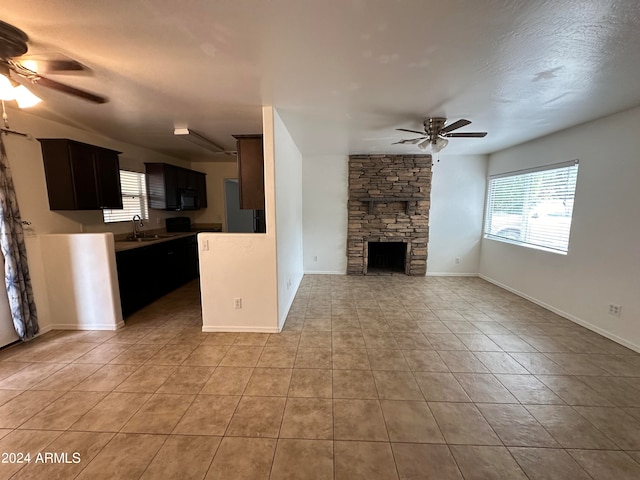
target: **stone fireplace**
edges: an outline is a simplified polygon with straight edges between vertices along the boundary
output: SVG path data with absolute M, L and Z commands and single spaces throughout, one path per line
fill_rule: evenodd
M 417 276 L 426 274 L 426 269 L 431 178 L 431 155 L 351 155 L 349 163 L 348 240 L 348 275 L 404 274 Z

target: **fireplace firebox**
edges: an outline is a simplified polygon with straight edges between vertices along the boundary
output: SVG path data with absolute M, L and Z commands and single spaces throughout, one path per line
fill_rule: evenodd
M 406 267 L 406 260 L 407 244 L 404 242 L 368 242 L 367 265 L 367 274 L 401 273 L 405 273 Z

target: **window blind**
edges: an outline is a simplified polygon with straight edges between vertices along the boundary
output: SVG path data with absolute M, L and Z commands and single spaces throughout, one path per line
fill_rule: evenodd
M 571 225 L 578 168 L 578 160 L 568 162 L 493 176 L 489 178 L 484 230 L 484 237 L 564 254 L 568 252 Z
M 149 219 L 146 189 L 145 174 L 131 171 L 120 170 L 120 174 L 122 193 L 123 209 L 103 209 L 104 223 L 131 221 L 135 215 L 139 215 L 144 220 Z

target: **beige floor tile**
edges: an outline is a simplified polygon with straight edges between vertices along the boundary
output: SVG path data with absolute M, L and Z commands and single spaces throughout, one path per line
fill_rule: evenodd
M 471 402 L 470 398 L 455 378 L 453 374 L 449 373 L 427 372 L 415 372 L 414 376 L 420 388 L 425 399 L 428 401 L 441 402 L 439 401 L 450 402 Z
M 565 402 L 570 405 L 593 406 L 614 406 L 613 403 L 581 381 L 572 376 L 561 376 L 539 375 L 536 377 L 556 394 Z
M 292 369 L 288 368 L 255 368 L 244 392 L 245 395 L 254 396 L 282 396 L 286 397 L 288 393 L 292 374 Z
M 25 362 L 15 362 L 5 361 L 0 363 L 0 380 L 4 379 L 31 365 L 31 363 Z
M 233 436 L 262 437 L 277 438 L 279 433 L 281 422 L 283 416 L 286 399 L 279 397 L 255 397 L 243 396 L 238 405 L 227 430 L 226 435 Z
M 512 358 L 509 354 L 502 352 L 474 352 L 474 354 L 488 369 L 491 373 L 498 374 L 528 374 L 528 371 Z
M 134 415 L 125 425 L 121 431 L 131 433 L 168 434 L 172 431 L 194 400 L 194 395 L 186 395 L 154 394 Z
M 512 455 L 527 475 L 530 480 L 590 480 L 591 478 L 569 454 L 565 450 L 545 448 L 509 448 Z
M 60 364 L 54 363 L 50 364 L 34 363 L 22 369 L 0 381 L 0 389 L 26 390 L 36 385 L 53 374 L 66 366 L 65 364 Z
M 573 408 L 608 437 L 612 440 L 621 448 L 625 450 L 640 450 L 640 422 L 619 408 L 597 407 L 582 407 L 578 406 Z
M 106 396 L 106 392 L 68 392 L 46 407 L 42 409 L 39 413 L 19 427 L 25 429 L 44 430 L 66 430 L 82 416 L 92 408 Z
M 195 399 L 184 414 L 175 428 L 172 433 L 176 434 L 191 435 L 210 435 L 223 436 L 240 400 L 240 397 L 232 396 L 197 395 Z
M 475 405 L 464 403 L 446 403 L 430 402 L 429 406 L 444 437 L 447 443 L 451 444 L 474 445 L 501 445 L 501 441 L 481 414 Z
M 59 398 L 65 392 L 57 391 L 26 391 L 10 400 L 0 407 L 0 428 L 16 428 L 44 409 L 50 404 Z
M 225 437 L 220 444 L 205 480 L 269 480 L 276 444 L 276 439 L 260 438 L 243 438 Z
M 504 444 L 508 446 L 541 447 L 560 448 L 558 444 L 549 434 L 529 413 L 525 408 L 519 405 L 485 404 L 479 404 L 477 406 L 485 418 L 500 438 Z
M 535 377 L 532 375 L 509 375 L 495 374 L 496 378 L 516 397 L 518 401 L 524 404 L 564 404 L 564 401 Z
M 0 405 L 2 405 L 6 403 L 12 399 L 23 393 L 23 391 L 19 390 L 0 390 Z
M 546 356 L 566 370 L 570 375 L 607 375 L 606 371 L 598 367 L 589 361 L 591 355 L 558 353 L 547 353 Z
M 527 477 L 518 465 L 506 448 L 495 446 L 452 446 L 451 450 L 456 460 L 458 465 L 464 476 L 465 480 L 484 480 L 489 478 L 499 480 L 527 480 Z
M 124 381 L 140 367 L 137 365 L 104 365 L 93 374 L 77 385 L 72 389 L 79 391 L 111 391 Z
M 467 351 L 466 347 L 455 334 L 451 333 L 427 333 L 426 335 L 427 339 L 434 349 L 438 351 Z
M 415 372 L 417 371 L 428 372 L 448 372 L 449 370 L 436 351 L 424 350 L 403 350 L 402 352 L 411 370 Z
M 474 403 L 518 403 L 516 399 L 493 375 L 488 374 L 455 373 L 454 375 L 462 387 Z
M 367 349 L 380 350 L 398 349 L 400 348 L 398 344 L 393 337 L 386 332 L 380 331 L 363 330 L 363 335 L 365 343 Z
M 370 365 L 372 370 L 386 370 L 409 371 L 410 369 L 408 363 L 407 363 L 401 350 L 397 349 L 368 349 L 367 351 Z
M 143 365 L 115 388 L 115 391 L 137 393 L 155 393 L 161 385 L 173 374 L 177 367 L 171 366 Z
M 508 334 L 488 334 L 487 336 L 496 344 L 506 352 L 538 352 L 535 348 L 527 343 L 516 335 Z
M 300 338 L 300 334 L 297 332 L 282 332 L 275 334 L 270 334 L 267 342 L 265 346 L 268 347 L 286 347 L 297 348 Z
M 626 453 L 617 451 L 572 450 L 568 453 L 592 476 L 594 480 L 637 480 L 640 476 L 640 465 L 630 458 Z
M 488 369 L 482 363 L 472 352 L 466 351 L 439 351 L 438 353 L 451 372 L 464 373 L 490 373 Z
M 137 346 L 134 348 L 130 348 L 118 355 L 109 362 L 111 364 L 137 364 L 139 365 L 144 363 L 161 349 L 161 345 L 151 344 L 142 344 Z
M 294 369 L 288 395 L 291 397 L 303 397 L 328 398 L 332 398 L 332 371 L 327 369 Z
M 396 468 L 391 448 L 389 443 L 367 442 L 354 442 L 336 441 L 334 446 L 335 454 L 335 480 L 387 480 L 398 479 Z
M 103 365 L 97 364 L 70 364 L 57 371 L 47 378 L 32 387 L 33 390 L 58 390 L 65 391 L 69 390 L 87 378 L 98 370 Z
M 364 338 L 362 334 L 360 329 L 354 331 L 345 331 L 341 330 L 332 332 L 332 342 L 333 348 L 345 349 L 356 348 L 365 348 Z
M 357 440 L 380 441 L 388 441 L 388 435 L 379 401 L 375 400 L 345 399 L 336 399 L 333 401 L 334 411 L 334 438 L 337 440 Z
M 163 347 L 146 362 L 150 365 L 181 365 L 187 357 L 191 354 L 196 347 L 195 345 L 175 345 L 167 345 Z
M 448 446 L 442 445 L 434 445 L 403 443 L 392 443 L 393 454 L 400 480 L 415 480 L 419 479 L 428 480 L 464 480 L 451 453 Z
M 402 332 L 394 331 L 393 336 L 397 343 L 400 348 L 404 350 L 433 350 L 433 348 L 424 335 L 420 332 L 410 331 L 412 332 Z
M 333 398 L 377 399 L 378 397 L 375 382 L 371 371 L 367 370 L 333 370 Z
M 400 401 L 381 400 L 381 405 L 390 440 L 392 442 L 425 443 L 444 443 L 444 439 L 426 402 Z
M 111 392 L 95 406 L 75 422 L 70 428 L 72 430 L 106 432 L 118 432 L 135 413 L 151 396 L 151 394 L 127 393 Z
M 258 367 L 281 368 L 293 368 L 296 356 L 297 347 L 265 347 L 261 355 L 257 365 Z
M 615 444 L 608 439 L 603 433 L 599 431 L 589 422 L 570 407 L 566 406 L 534 405 L 527 405 L 526 408 L 542 425 L 563 447 L 568 448 L 601 449 L 616 449 Z
M 184 361 L 181 365 L 188 366 L 217 366 L 230 348 L 229 346 L 198 345 Z
M 110 480 L 116 478 L 124 480 L 140 478 L 144 471 L 165 442 L 167 436 L 156 435 L 126 434 L 122 433 L 115 436 L 86 467 L 77 478 L 81 480 Z
M 263 347 L 267 342 L 269 338 L 270 334 L 254 333 L 238 333 L 233 345 L 250 346 L 254 346 Z
M 221 440 L 217 437 L 188 436 L 172 435 L 166 441 L 154 459 L 142 475 L 142 480 L 171 480 L 179 478 L 183 480 L 201 480 L 205 476 Z
M 255 367 L 258 361 L 264 347 L 235 345 L 230 347 L 225 355 L 219 363 L 220 366 L 243 367 Z
M 370 370 L 371 367 L 366 349 L 333 349 L 332 354 L 332 363 L 333 369 L 364 370 Z
M 35 459 L 12 478 L 25 480 L 30 479 L 36 480 L 44 478 L 51 479 L 75 478 L 81 471 L 101 450 L 113 437 L 114 433 L 71 432 L 64 432 L 46 448 L 46 452 L 50 452 L 65 455 L 64 462 L 46 463 L 35 463 Z
M 298 348 L 294 366 L 296 368 L 311 368 L 328 369 L 332 368 L 332 354 L 331 349 L 321 348 Z
M 568 373 L 564 369 L 551 360 L 542 353 L 509 353 L 513 358 L 532 374 L 537 375 L 539 374 L 544 375 L 560 375 Z
M 270 480 L 296 480 L 302 478 L 312 480 L 333 480 L 333 442 L 328 440 L 317 440 L 279 439 L 277 445 Z
M 425 335 L 434 334 L 448 334 L 453 333 L 449 329 L 443 322 L 436 320 L 425 320 L 418 323 L 420 329 Z M 434 319 L 437 318 L 434 314 L 432 314 Z M 425 313 L 422 315 L 428 315 L 431 313 Z
M 253 372 L 253 368 L 233 367 L 222 367 L 218 366 L 200 392 L 200 393 L 205 394 L 228 395 L 242 395 Z
M 411 372 L 393 371 L 373 371 L 373 373 L 379 398 L 391 400 L 424 400 L 422 393 Z
M 40 452 L 45 450 L 48 445 L 61 435 L 61 432 L 57 431 L 19 430 L 15 430 L 0 439 L 0 452 L 5 453 L 19 453 L 24 454 L 23 459 L 28 453 L 34 461 L 36 456 Z M 4 479 L 8 479 L 17 472 L 27 466 L 27 463 L 0 462 L 0 478 Z
M 629 379 L 621 377 L 585 376 L 579 376 L 578 379 L 619 407 L 640 407 L 640 389 L 635 387 L 629 383 Z
M 196 394 L 200 392 L 211 376 L 216 368 L 212 367 L 179 366 L 160 387 L 156 392 L 160 393 L 191 394 Z
M 322 331 L 304 330 L 301 334 L 299 343 L 297 348 L 331 348 L 332 344 L 331 339 L 332 341 L 331 331 Z
M 333 407 L 332 400 L 328 399 L 314 398 L 289 398 L 287 401 L 282 422 L 280 433 L 280 438 L 319 439 L 333 439 Z
M 209 333 L 202 344 L 203 345 L 226 345 L 230 346 L 234 344 L 237 337 L 238 337 L 238 333 L 226 332 L 216 332 L 214 333 Z

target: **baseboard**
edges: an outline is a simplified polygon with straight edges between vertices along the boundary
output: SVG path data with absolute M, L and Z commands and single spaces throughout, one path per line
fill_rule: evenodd
M 346 271 L 320 271 L 310 270 L 306 270 L 305 269 L 304 274 L 331 275 L 346 275 Z
M 89 325 L 67 324 L 57 324 L 50 326 L 50 330 L 66 330 L 99 331 L 114 331 L 124 327 L 125 324 L 124 321 L 119 321 L 116 325 L 110 324 L 95 324 Z
M 477 273 L 464 273 L 442 272 L 428 272 L 427 271 L 426 276 L 443 277 L 477 277 L 480 275 Z
M 262 327 L 240 326 L 204 326 L 203 324 L 202 331 L 204 333 L 231 332 L 248 333 L 279 333 L 280 329 L 277 327 Z
M 640 353 L 640 345 L 637 345 L 604 329 L 574 315 L 557 308 L 517 290 L 499 282 L 485 275 L 479 274 L 479 277 L 501 288 L 528 300 L 550 311 L 609 339 L 634 351 Z

